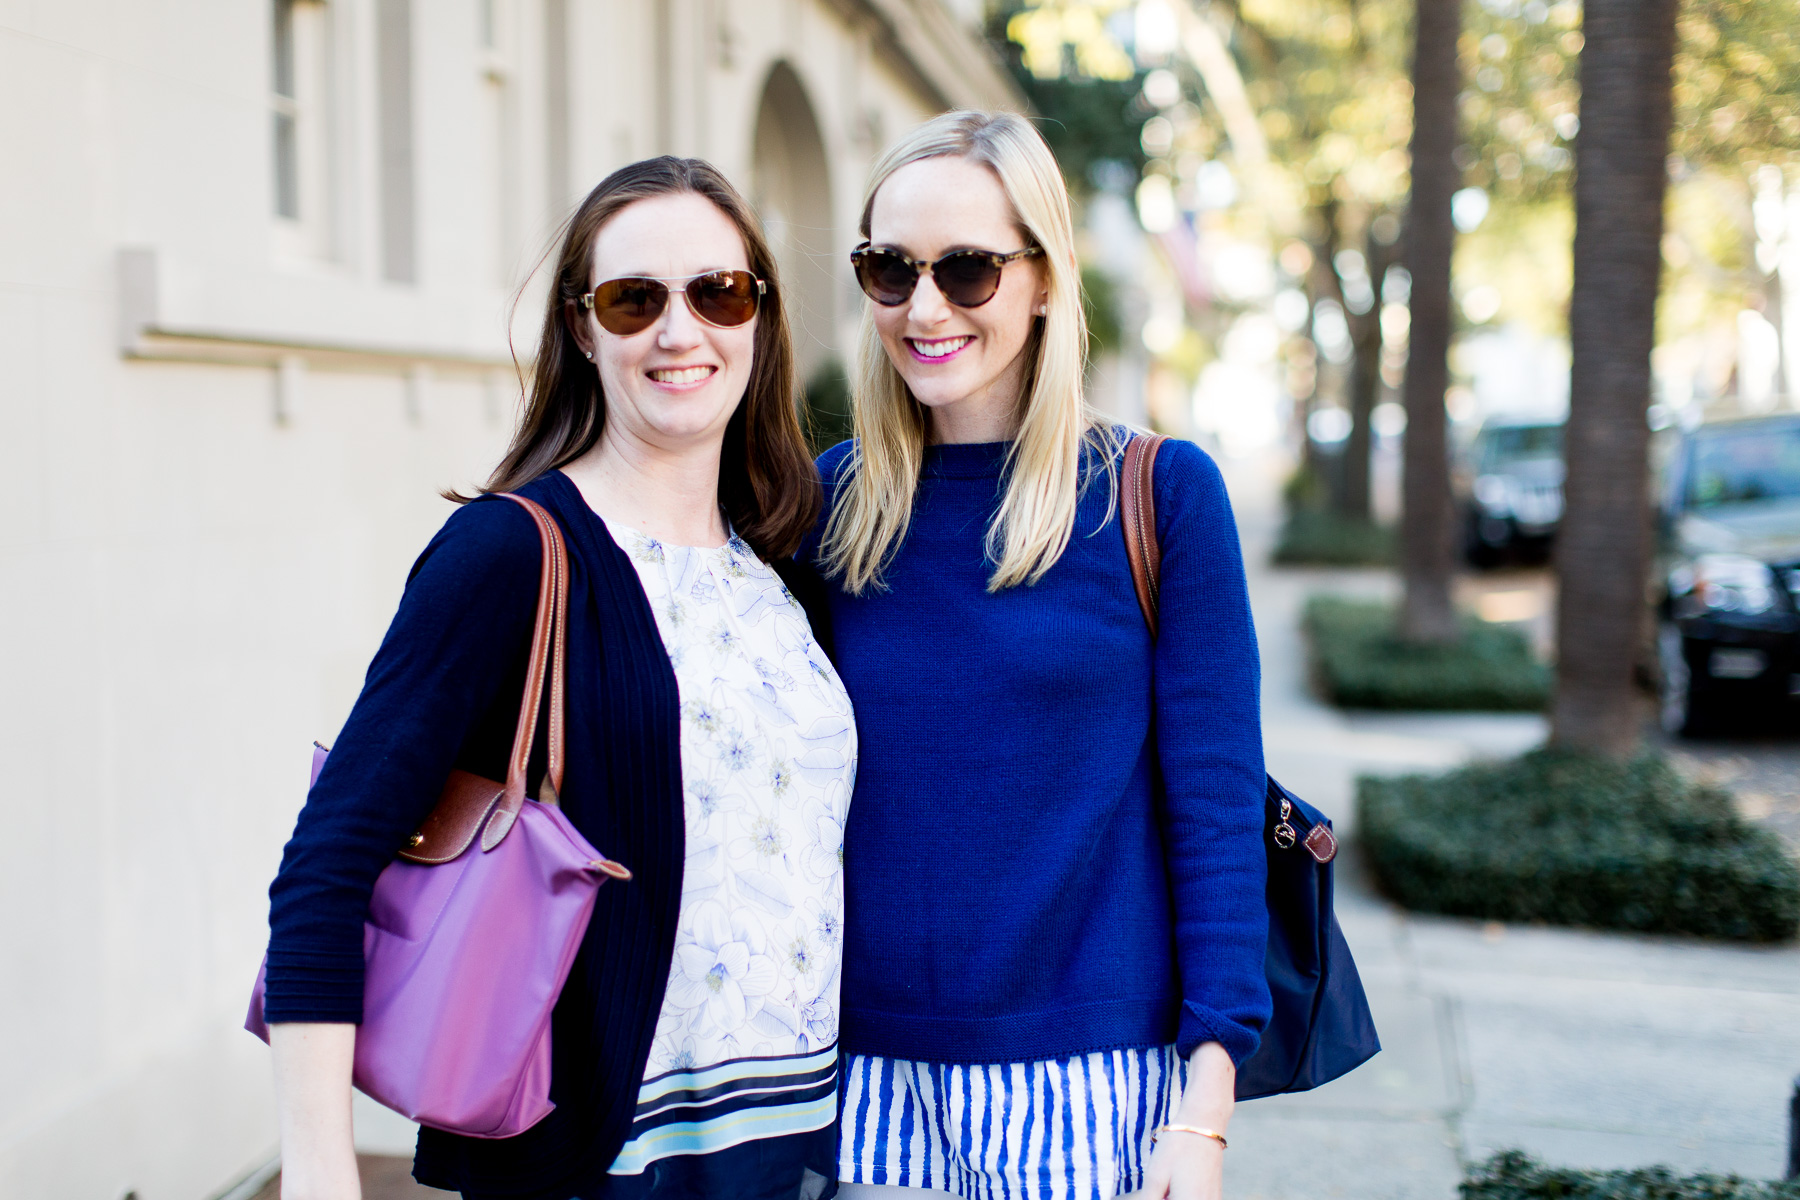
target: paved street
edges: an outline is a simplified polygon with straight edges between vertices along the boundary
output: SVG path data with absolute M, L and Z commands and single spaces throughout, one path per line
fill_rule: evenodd
M 1651 1164 L 1773 1177 L 1783 1165 L 1787 1095 L 1800 1064 L 1800 948 L 1745 949 L 1670 938 L 1633 937 L 1408 916 L 1372 894 L 1352 851 L 1338 861 L 1339 915 L 1366 981 L 1386 1050 L 1362 1069 L 1313 1093 L 1247 1104 L 1234 1120 L 1227 1193 L 1235 1200 L 1451 1200 L 1465 1162 L 1512 1145 L 1561 1164 L 1601 1167 Z M 1352 829 L 1352 780 L 1359 771 L 1436 771 L 1478 756 L 1511 755 L 1542 740 L 1544 721 L 1533 715 L 1344 715 L 1319 703 L 1308 691 L 1296 616 L 1306 594 L 1327 589 L 1389 595 L 1394 583 L 1384 572 L 1271 571 L 1263 565 L 1276 522 L 1278 474 L 1266 463 L 1226 464 L 1244 536 L 1264 665 L 1264 734 L 1271 772 L 1329 812 L 1341 833 Z M 1779 765 L 1793 743 L 1694 748 L 1683 753 L 1715 772 L 1793 786 Z
M 1690 776 L 1731 788 L 1737 798 L 1740 812 L 1779 835 L 1795 854 L 1800 854 L 1800 737 L 1791 734 L 1785 737 L 1761 736 L 1693 742 L 1663 739 L 1675 764 Z

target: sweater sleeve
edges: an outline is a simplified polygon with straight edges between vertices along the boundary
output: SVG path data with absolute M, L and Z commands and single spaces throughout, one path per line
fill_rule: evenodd
M 535 614 L 541 559 L 541 542 L 531 517 L 511 502 L 484 499 L 461 507 L 431 541 L 412 569 L 396 615 L 369 668 L 361 694 L 307 798 L 271 889 L 270 932 L 264 1016 L 269 1023 L 305 1021 L 361 1023 L 363 992 L 363 928 L 375 880 L 434 805 L 469 733 L 526 654 Z
M 1184 995 L 1177 1044 L 1184 1058 L 1203 1042 L 1218 1041 L 1239 1065 L 1254 1051 L 1272 1010 L 1263 964 L 1267 940 L 1266 861 L 1261 839 L 1265 777 L 1260 731 L 1258 654 L 1236 526 L 1221 475 L 1209 456 L 1191 443 L 1171 440 L 1163 445 L 1155 465 L 1155 499 L 1161 559 L 1159 631 L 1155 654 L 1155 736 L 1165 788 L 1168 867 L 1174 901 L 1176 948 Z

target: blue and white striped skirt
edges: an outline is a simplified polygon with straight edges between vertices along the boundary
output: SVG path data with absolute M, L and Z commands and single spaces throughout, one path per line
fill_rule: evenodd
M 1097 1052 L 1060 1060 L 984 1065 L 949 1065 L 853 1055 L 844 1064 L 843 1110 L 839 1148 L 840 1179 L 846 1182 L 942 1190 L 973 1200 L 1107 1200 L 1140 1189 L 1154 1129 L 1168 1121 L 1178 1103 L 1187 1068 L 1172 1046 Z

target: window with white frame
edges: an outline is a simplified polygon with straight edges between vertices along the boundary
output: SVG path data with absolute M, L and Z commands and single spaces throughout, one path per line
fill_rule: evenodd
M 503 287 L 511 285 L 515 254 L 517 161 L 514 131 L 513 31 L 511 6 L 504 0 L 475 0 L 479 67 L 478 134 L 472 165 L 479 174 L 473 193 L 482 210 L 479 215 L 481 253 L 476 272 L 483 282 Z
M 331 220 L 332 200 L 330 82 L 330 12 L 323 0 L 272 0 L 271 112 L 272 116 L 273 205 L 278 250 L 289 256 L 324 259 L 332 257 Z
M 383 278 L 398 284 L 418 281 L 414 166 L 412 12 L 411 0 L 376 0 L 377 133 Z

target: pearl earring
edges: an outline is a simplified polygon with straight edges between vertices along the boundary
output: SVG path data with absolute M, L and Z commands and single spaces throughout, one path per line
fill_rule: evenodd
M 593 358 L 593 352 L 585 352 L 585 356 L 590 362 Z

